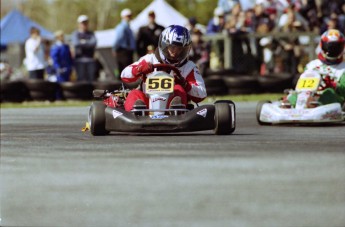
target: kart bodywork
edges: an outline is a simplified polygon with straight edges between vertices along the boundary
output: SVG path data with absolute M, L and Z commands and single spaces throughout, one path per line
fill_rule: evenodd
M 92 135 L 106 135 L 113 131 L 118 132 L 162 133 L 177 132 L 187 132 L 207 130 L 214 130 L 215 134 L 223 135 L 233 133 L 236 126 L 235 104 L 229 100 L 223 100 L 217 101 L 213 104 L 199 106 L 195 107 L 191 103 L 186 106 L 181 104 L 169 106 L 168 101 L 172 94 L 175 81 L 173 77 L 181 76 L 176 68 L 168 65 L 156 64 L 155 68 L 162 68 L 167 67 L 175 72 L 174 76 L 164 71 L 155 71 L 142 80 L 147 82 L 142 89 L 149 99 L 149 108 L 144 105 L 135 105 L 130 112 L 125 110 L 123 104 L 129 91 L 124 89 L 111 92 L 95 90 L 94 95 L 97 100 L 91 104 L 88 117 L 88 124 Z
M 340 122 L 344 121 L 344 117 L 342 111 L 340 103 L 335 103 L 324 105 L 318 107 L 305 109 L 287 108 L 282 108 L 280 102 L 278 101 L 272 103 L 268 102 L 260 102 L 257 107 L 258 116 L 258 120 L 259 124 L 268 124 L 291 123 L 325 123 Z
M 164 132 L 187 132 L 207 130 L 215 130 L 215 134 L 229 134 L 233 132 L 235 128 L 235 106 L 233 102 L 229 101 L 219 101 L 212 105 L 203 105 L 179 115 L 137 115 L 132 112 L 128 112 L 121 108 L 114 108 L 108 107 L 101 101 L 94 101 L 91 106 L 89 116 L 89 122 L 92 135 L 98 135 L 107 134 L 111 131 L 124 132 L 149 132 L 153 133 Z M 144 112 L 150 112 L 153 110 L 147 109 L 143 109 Z
M 279 101 L 260 101 L 257 105 L 256 114 L 257 120 L 260 125 L 291 123 L 335 123 L 344 121 L 344 113 L 340 103 L 334 103 L 323 105 L 317 101 L 317 97 L 323 92 L 319 88 L 322 83 L 322 77 L 318 72 L 312 71 L 307 71 L 301 75 L 297 83 L 295 90 L 290 90 L 289 93 L 295 93 L 297 96 L 296 106 L 291 106 L 290 104 Z

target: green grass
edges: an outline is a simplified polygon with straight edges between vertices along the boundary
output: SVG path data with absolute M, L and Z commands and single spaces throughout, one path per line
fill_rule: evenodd
M 1 108 L 33 108 L 52 107 L 78 107 L 89 106 L 91 102 L 92 101 L 57 101 L 53 102 L 45 101 L 29 101 L 31 102 L 24 101 L 26 102 L 18 103 L 11 103 L 5 102 L 7 103 L 1 103 Z
M 68 100 L 70 101 L 57 101 L 53 102 L 45 101 L 35 101 L 19 103 L 1 103 L 0 106 L 2 108 L 31 108 L 54 107 L 78 107 L 89 106 L 92 101 L 74 101 Z M 210 96 L 202 103 L 212 103 L 216 101 L 217 100 L 231 100 L 235 102 L 248 102 L 252 101 L 256 102 L 262 100 L 277 100 L 283 96 L 283 94 L 251 94 L 249 95 L 238 95 L 216 96 Z
M 283 96 L 283 94 L 282 93 L 276 94 L 266 93 L 268 94 L 258 94 L 240 95 L 235 95 L 217 96 L 210 96 L 203 102 L 211 102 L 211 103 L 217 100 L 229 100 L 229 99 L 235 102 L 252 102 L 252 101 L 256 102 L 262 100 L 277 100 Z

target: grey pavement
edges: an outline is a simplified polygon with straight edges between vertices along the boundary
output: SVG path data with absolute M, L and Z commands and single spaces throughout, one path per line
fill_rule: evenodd
M 217 226 L 345 226 L 345 125 L 321 126 L 259 126 L 255 119 L 255 103 L 237 103 L 237 128 L 232 136 L 215 136 L 212 131 L 170 134 L 123 134 L 113 133 L 109 136 L 95 137 L 81 131 L 87 117 L 88 107 L 8 109 L 1 109 L 1 226 Z

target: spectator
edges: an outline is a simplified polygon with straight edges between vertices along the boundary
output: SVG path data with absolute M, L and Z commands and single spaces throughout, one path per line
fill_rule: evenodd
M 323 19 L 325 19 L 330 18 L 332 13 L 340 14 L 342 10 L 341 7 L 342 3 L 343 5 L 344 0 L 321 0 L 321 10 Z
M 113 47 L 113 55 L 115 58 L 117 62 L 118 72 L 119 74 L 115 76 L 119 76 L 124 68 L 129 65 L 133 62 L 133 55 L 136 48 L 136 44 L 134 36 L 132 31 L 129 25 L 129 23 L 132 17 L 132 13 L 130 9 L 126 8 L 121 11 L 121 16 L 122 20 L 115 28 L 115 39 Z
M 77 20 L 78 24 L 78 29 L 72 33 L 71 38 L 72 43 L 74 50 L 73 49 L 74 57 L 74 62 L 78 81 L 86 81 L 90 82 L 94 81 L 95 74 L 96 68 L 96 62 L 94 57 L 97 41 L 93 31 L 89 30 L 89 18 L 85 15 L 80 15 Z
M 315 0 L 304 0 L 302 1 L 301 2 L 301 6 L 298 11 L 304 19 L 308 20 L 309 24 L 309 30 L 314 32 L 319 33 L 320 24 L 319 22 L 318 13 L 318 9 Z
M 225 26 L 225 14 L 223 9 L 219 7 L 216 7 L 214 11 L 214 16 L 213 18 L 209 20 L 207 27 L 207 34 L 219 33 L 222 32 Z
M 268 26 L 269 31 L 273 31 L 272 30 L 275 26 L 275 21 L 273 21 L 269 15 L 266 12 L 263 4 L 256 4 L 254 8 L 253 26 L 255 30 L 256 31 L 260 30 L 259 26 Z
M 266 75 L 273 72 L 275 67 L 275 72 L 281 72 L 282 67 L 281 58 L 277 53 L 277 52 L 281 49 L 277 48 L 277 44 L 274 39 L 270 36 L 266 36 L 261 38 L 257 40 L 258 58 L 260 66 L 260 75 Z M 266 34 L 270 32 L 270 28 L 269 23 L 264 23 L 264 19 L 256 30 L 257 34 Z M 279 56 L 276 59 L 275 56 Z
M 200 71 L 201 75 L 206 75 L 206 71 L 209 67 L 210 61 L 210 55 L 209 57 L 210 49 L 210 44 L 202 40 L 202 33 L 199 29 L 195 28 L 191 33 L 192 45 L 189 55 L 189 60 L 193 61 L 198 67 Z
M 30 35 L 29 39 L 25 42 L 25 52 L 26 56 L 25 63 L 27 69 L 29 73 L 29 77 L 32 79 L 44 79 L 44 73 L 46 64 L 44 50 L 42 40 L 39 29 L 33 26 L 30 30 Z
M 301 49 L 298 38 L 291 38 L 288 37 L 279 39 L 279 42 L 283 48 L 283 51 L 280 56 L 284 56 L 283 59 L 284 63 L 284 67 L 286 71 L 294 75 L 297 74 L 297 67 L 299 60 L 301 56 Z M 300 21 L 297 12 L 294 11 L 293 7 L 289 7 L 286 12 L 282 17 L 285 16 L 283 20 L 280 20 L 280 27 L 278 27 L 279 31 L 286 33 L 286 34 L 296 32 L 307 31 L 308 29 L 307 24 Z
M 339 20 L 339 23 L 340 31 L 344 31 L 345 34 L 345 1 L 341 6 L 341 12 L 338 16 Z
M 329 18 L 326 18 L 321 26 L 320 33 L 322 34 L 328 30 L 331 29 L 336 29 L 342 31 L 341 28 L 340 22 L 337 14 L 336 13 L 332 13 Z
M 275 25 L 275 22 L 271 20 L 271 17 L 267 14 L 265 10 L 264 3 L 257 1 L 257 2 L 254 7 L 253 12 L 251 26 L 254 31 L 255 32 L 259 34 L 265 34 L 270 32 L 274 29 Z M 273 51 L 269 49 L 270 45 L 260 45 L 260 42 L 261 38 L 258 38 L 254 41 L 255 43 L 257 59 L 256 66 L 255 68 L 260 69 L 260 74 L 266 74 L 269 70 L 265 67 L 269 66 L 265 64 L 271 61 L 272 52 Z M 267 38 L 270 40 L 270 37 Z
M 240 4 L 240 1 L 238 0 L 218 0 L 218 7 L 223 9 L 225 14 L 230 14 L 230 13 L 235 5 Z
M 246 33 L 251 29 L 245 24 L 246 16 L 245 12 L 241 10 L 241 4 L 236 4 L 238 5 L 233 6 L 229 19 L 226 25 L 226 28 L 232 40 L 232 65 L 234 70 L 238 72 L 243 72 L 241 71 L 249 70 L 252 65 L 250 62 L 253 60 L 251 53 L 251 49 L 249 40 L 247 37 L 241 36 Z
M 0 59 L 0 80 L 1 82 L 10 80 L 13 72 L 12 68 L 7 61 L 3 60 Z
M 225 14 L 223 9 L 219 7 L 218 7 L 214 9 L 214 17 L 210 19 L 207 26 L 206 33 L 209 34 L 222 33 L 225 28 L 225 23 L 226 25 L 225 18 Z M 217 66 L 217 68 L 222 67 L 223 67 L 224 63 L 224 42 L 221 40 L 217 40 L 214 44 L 214 51 L 211 55 L 212 61 L 213 62 L 211 65 L 212 67 Z
M 237 28 L 242 27 L 244 21 L 240 20 L 240 15 L 242 12 L 240 4 L 238 3 L 233 7 L 229 16 L 228 15 L 228 20 L 226 20 L 225 28 L 230 32 L 237 30 Z
M 148 25 L 144 26 L 139 29 L 137 40 L 137 47 L 138 55 L 141 57 L 147 54 L 147 53 L 151 53 L 154 51 L 158 44 L 159 37 L 161 33 L 164 29 L 164 27 L 160 25 L 155 22 L 155 15 L 154 11 L 150 11 L 148 15 L 149 22 Z
M 64 32 L 60 30 L 60 31 L 55 32 L 55 43 L 51 48 L 50 52 L 50 56 L 53 61 L 53 66 L 55 73 L 57 81 L 58 82 L 65 82 L 70 80 L 70 76 L 72 71 L 73 62 L 69 45 L 65 44 L 64 39 Z
M 256 5 L 260 5 L 263 7 L 263 11 L 267 14 L 276 13 L 280 15 L 289 5 L 294 4 L 299 4 L 297 3 L 301 0 L 263 0 L 256 0 L 255 3 Z M 294 3 L 289 3 L 289 2 L 293 2 Z
M 246 28 L 247 32 L 253 32 L 255 31 L 254 18 L 254 10 L 252 9 L 247 9 L 245 12 L 244 27 Z
M 295 31 L 297 27 L 300 32 L 301 30 L 305 31 L 309 31 L 309 26 L 308 22 L 300 13 L 295 10 L 295 6 L 293 5 L 286 8 L 284 13 L 280 16 L 277 26 L 278 26 L 278 30 L 286 30 L 288 26 L 289 27 L 288 31 L 289 30 L 293 29 L 293 26 Z M 296 26 L 297 25 L 298 23 L 298 26 Z
M 193 32 L 196 27 L 197 21 L 195 17 L 190 17 L 188 20 L 188 22 L 186 26 L 187 29 L 191 32 Z

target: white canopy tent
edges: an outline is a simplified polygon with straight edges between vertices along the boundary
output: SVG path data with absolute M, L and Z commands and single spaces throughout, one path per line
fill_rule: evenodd
M 136 35 L 140 27 L 148 24 L 148 14 L 150 11 L 154 11 L 156 16 L 156 22 L 161 25 L 165 27 L 173 24 L 185 26 L 188 22 L 188 18 L 185 17 L 171 6 L 164 0 L 154 0 L 139 14 L 138 14 L 136 18 L 132 20 L 130 24 L 131 28 Z M 115 37 L 114 27 L 111 29 L 96 31 L 95 33 L 97 40 L 97 48 L 107 48 L 112 47 Z
M 137 16 L 134 20 L 131 21 L 131 27 L 135 33 L 138 32 L 139 28 L 148 24 L 148 14 L 150 11 L 154 11 L 156 16 L 156 21 L 157 23 L 163 25 L 161 26 L 167 27 L 172 24 L 185 26 L 188 22 L 188 18 L 187 18 L 180 13 L 171 6 L 164 0 L 155 0 L 150 4 L 139 14 Z

